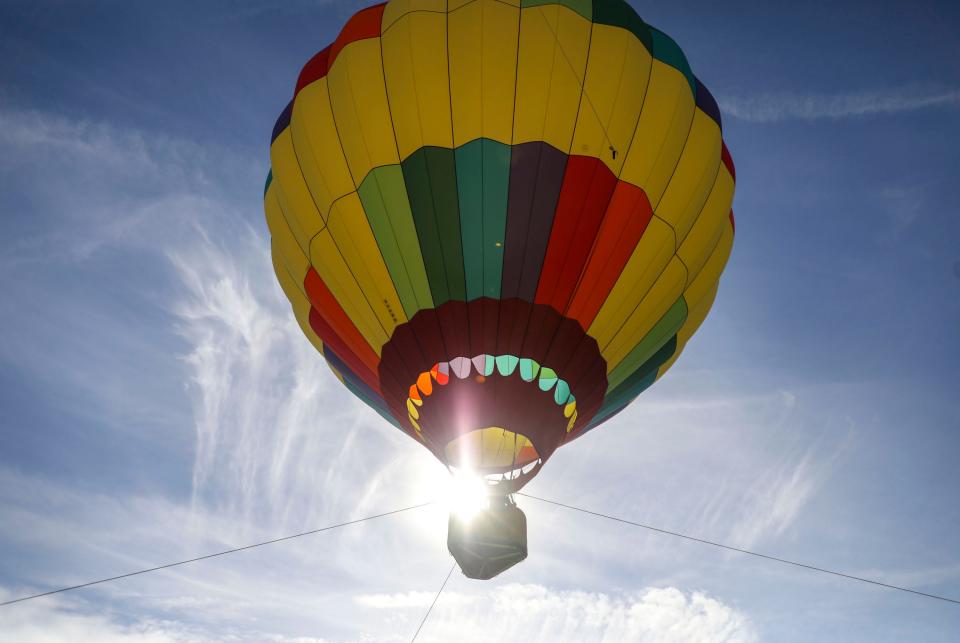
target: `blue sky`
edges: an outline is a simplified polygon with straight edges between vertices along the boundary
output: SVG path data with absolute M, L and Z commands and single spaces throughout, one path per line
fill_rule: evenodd
M 290 95 L 299 68 L 361 4 L 263 0 L 232 3 L 4 2 L 0 15 L 0 599 L 36 592 L 429 500 L 447 473 L 429 455 L 358 402 L 342 398 L 339 385 L 300 333 L 271 274 L 261 200 L 272 123 Z M 660 526 L 929 592 L 960 597 L 960 403 L 957 398 L 960 351 L 960 219 L 955 193 L 960 165 L 960 11 L 954 3 L 830 3 L 633 3 L 646 20 L 675 37 L 722 107 L 726 138 L 737 165 L 737 238 L 715 308 L 674 369 L 629 410 L 555 455 L 528 492 Z M 650 534 L 521 499 L 530 524 L 531 557 L 489 584 L 453 576 L 420 641 L 950 641 L 960 632 L 960 608 Z M 444 510 L 431 508 L 241 554 L 0 609 L 0 641 L 408 641 L 449 567 Z

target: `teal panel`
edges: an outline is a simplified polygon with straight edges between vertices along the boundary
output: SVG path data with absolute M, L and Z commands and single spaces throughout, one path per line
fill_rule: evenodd
M 623 0 L 594 0 L 593 5 L 593 22 L 597 24 L 604 24 L 623 28 L 634 34 L 637 38 L 651 53 L 654 51 L 651 33 L 652 29 L 644 22 L 630 5 Z
M 449 300 L 465 300 L 466 296 L 455 161 L 455 153 L 452 149 L 433 147 L 424 147 L 413 153 L 402 162 L 401 167 L 434 305 L 439 306 Z
M 408 198 L 402 170 L 399 165 L 378 167 L 369 173 L 357 190 L 369 223 L 408 319 L 419 310 L 433 307 L 430 285 L 425 272 L 424 263 Z
M 461 234 L 467 301 L 482 297 L 499 298 L 503 261 L 503 244 L 505 231 L 510 167 L 510 146 L 487 139 L 477 139 L 458 148 L 455 153 L 460 214 Z
M 671 37 L 655 28 L 651 27 L 649 29 L 652 35 L 653 43 L 652 53 L 655 58 L 671 66 L 683 73 L 689 83 L 694 96 L 696 96 L 696 81 L 685 55 L 679 46 Z
M 265 183 L 264 190 L 264 197 L 266 197 L 267 192 L 273 180 L 272 169 L 268 171 Z

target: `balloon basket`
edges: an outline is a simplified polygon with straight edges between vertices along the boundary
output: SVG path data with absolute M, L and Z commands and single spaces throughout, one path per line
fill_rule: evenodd
M 525 559 L 527 555 L 527 532 L 525 514 L 508 498 L 491 498 L 490 505 L 471 517 L 463 517 L 451 512 L 448 524 L 448 550 L 455 559 L 465 576 L 472 579 L 489 580 Z

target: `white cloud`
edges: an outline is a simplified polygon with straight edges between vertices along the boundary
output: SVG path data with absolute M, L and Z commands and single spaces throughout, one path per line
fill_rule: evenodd
M 718 99 L 722 112 L 740 120 L 761 123 L 795 120 L 837 119 L 882 114 L 894 114 L 932 108 L 954 108 L 960 106 L 960 90 L 928 90 L 908 87 L 888 90 L 854 92 L 841 94 L 770 93 L 753 96 L 725 96 Z
M 571 590 L 552 590 L 537 584 L 510 584 L 483 593 L 468 602 L 458 601 L 451 605 L 445 595 L 441 596 L 420 636 L 421 641 L 456 641 L 464 643 L 494 641 L 539 643 L 576 641 L 656 643 L 677 643 L 695 641 L 702 643 L 747 643 L 758 640 L 755 626 L 742 612 L 700 592 L 686 593 L 674 587 L 652 588 L 621 594 L 594 593 Z

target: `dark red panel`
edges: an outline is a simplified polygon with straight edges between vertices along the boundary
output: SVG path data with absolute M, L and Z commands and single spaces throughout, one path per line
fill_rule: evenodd
M 729 172 L 735 183 L 736 181 L 736 172 L 732 157 L 724 141 L 722 143 L 721 160 Z
M 352 372 L 357 377 L 373 390 L 380 394 L 380 385 L 378 376 L 375 371 L 370 371 L 367 367 L 357 356 L 353 350 L 330 325 L 315 308 L 311 308 L 309 316 L 310 326 L 323 342 L 325 346 L 329 346 Z
M 511 151 L 511 162 L 503 266 L 500 297 L 504 299 L 516 297 L 529 301 L 534 299 L 563 179 L 567 157 L 564 153 L 543 142 L 530 142 L 514 146 Z
M 585 330 L 589 328 L 635 249 L 653 215 L 651 206 L 643 190 L 628 183 L 618 182 L 597 235 L 594 245 L 565 315 L 578 321 Z
M 618 180 L 602 161 L 593 157 L 571 156 L 568 160 L 546 255 L 541 273 L 535 302 L 553 306 L 559 313 L 565 310 L 575 289 L 597 235 Z
M 381 24 L 385 3 L 381 3 L 364 9 L 353 15 L 344 26 L 339 35 L 330 48 L 329 62 L 328 67 L 332 67 L 341 50 L 350 43 L 365 39 L 379 37 L 381 33 Z
M 313 56 L 302 69 L 297 81 L 294 97 L 305 87 L 311 83 L 322 78 L 327 74 L 328 68 L 328 61 L 331 48 L 332 47 L 328 46 Z
M 340 338 L 348 348 L 347 352 L 356 356 L 367 368 L 371 372 L 376 373 L 379 365 L 380 360 L 375 352 L 370 346 L 328 288 L 316 271 L 311 266 L 304 279 L 304 286 L 307 296 L 313 307 L 323 318 L 336 335 Z M 337 351 L 340 357 L 346 361 L 347 357 L 342 351 Z

